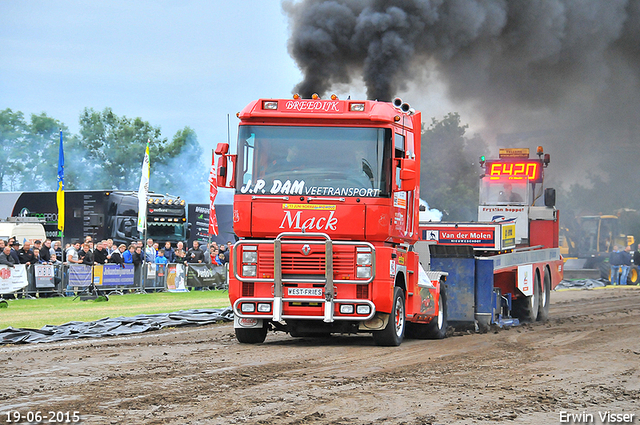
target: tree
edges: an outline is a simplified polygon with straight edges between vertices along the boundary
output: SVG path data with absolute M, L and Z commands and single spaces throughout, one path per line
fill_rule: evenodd
M 158 192 L 174 192 L 180 189 L 201 187 L 202 191 L 206 191 L 206 169 L 201 160 L 201 149 L 194 131 L 188 127 L 176 133 L 171 142 L 161 136 L 160 128 L 153 126 L 139 118 L 118 117 L 109 107 L 100 112 L 87 107 L 80 116 L 80 137 L 71 148 L 74 156 L 68 167 L 74 164 L 83 170 L 84 177 L 79 180 L 79 188 L 92 189 L 100 188 L 104 189 L 137 190 L 140 180 L 141 166 L 147 141 L 150 140 L 150 161 L 151 167 L 150 190 Z
M 478 189 L 478 177 L 481 172 L 478 162 L 479 156 L 487 151 L 486 143 L 477 135 L 470 139 L 463 137 L 469 125 L 461 125 L 459 113 L 450 113 L 440 121 L 433 118 L 428 128 L 422 133 L 421 152 L 421 197 L 427 201 L 431 208 L 435 208 L 443 212 L 443 220 L 454 221 L 477 221 Z
M 0 112 L 0 190 L 3 191 L 7 190 L 12 191 L 18 189 L 20 178 L 24 169 L 24 165 L 21 159 L 21 153 L 25 150 L 27 131 L 27 125 L 21 112 L 14 112 L 8 108 Z

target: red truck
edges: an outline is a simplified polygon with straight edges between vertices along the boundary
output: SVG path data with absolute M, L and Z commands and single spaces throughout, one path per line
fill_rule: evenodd
M 230 155 L 228 144 L 219 144 L 215 152 L 220 155 L 218 185 L 236 188 L 234 203 L 234 231 L 241 239 L 233 248 L 229 277 L 229 296 L 234 310 L 236 336 L 241 343 L 263 342 L 269 328 L 299 336 L 370 332 L 379 345 L 399 345 L 403 340 L 408 321 L 420 325 L 416 333 L 436 337 L 445 337 L 446 323 L 441 300 L 443 273 L 419 273 L 419 253 L 413 248 L 418 241 L 419 173 L 421 115 L 399 100 L 388 102 L 327 99 L 301 99 L 294 95 L 294 99 L 262 99 L 251 103 L 238 114 L 240 121 L 236 154 Z
M 464 264 L 444 268 L 434 267 L 442 248 L 436 241 L 421 240 L 424 232 L 419 226 L 419 203 L 421 114 L 399 99 L 388 102 L 312 98 L 304 99 L 295 96 L 291 99 L 262 99 L 252 102 L 238 114 L 240 120 L 236 153 L 231 153 L 227 143 L 217 145 L 219 186 L 235 188 L 234 207 L 234 231 L 240 239 L 232 249 L 228 279 L 236 337 L 240 343 L 259 343 L 265 340 L 268 330 L 285 331 L 294 336 L 322 336 L 334 333 L 371 333 L 377 345 L 398 346 L 405 337 L 444 338 L 447 334 L 449 311 L 456 318 L 459 309 L 472 311 L 462 322 L 484 319 L 482 308 L 489 309 L 489 322 L 509 317 L 508 300 L 493 286 L 493 264 L 480 261 L 480 271 L 458 276 L 457 269 L 477 268 L 465 258 L 452 258 Z M 463 288 L 480 286 L 478 300 L 468 303 Z M 449 287 L 454 290 L 449 302 Z M 451 286 L 450 271 L 455 279 Z

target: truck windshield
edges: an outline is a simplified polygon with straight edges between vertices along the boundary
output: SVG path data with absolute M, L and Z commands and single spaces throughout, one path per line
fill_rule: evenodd
M 260 126 L 240 126 L 239 131 L 238 160 L 237 178 L 240 183 L 237 188 L 237 193 L 248 194 L 273 194 L 319 196 L 388 197 L 390 192 L 391 129 L 378 128 L 322 127 Z
M 181 223 L 168 223 L 148 222 L 147 234 L 147 238 L 151 238 L 155 241 L 159 241 L 163 242 L 168 241 L 174 242 L 183 241 L 186 239 L 185 224 Z
M 480 186 L 480 196 L 479 201 L 480 205 L 527 205 L 529 198 L 529 186 L 525 180 L 493 180 L 486 177 L 481 179 Z

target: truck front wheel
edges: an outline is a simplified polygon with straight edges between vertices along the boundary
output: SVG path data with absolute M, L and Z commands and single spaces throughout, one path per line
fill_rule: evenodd
M 260 328 L 235 328 L 235 334 L 237 339 L 240 343 L 253 344 L 261 343 L 265 341 L 268 327 L 264 326 Z
M 406 324 L 405 303 L 404 291 L 399 287 L 394 287 L 394 299 L 388 323 L 383 330 L 373 332 L 374 344 L 381 346 L 398 346 L 403 342 Z

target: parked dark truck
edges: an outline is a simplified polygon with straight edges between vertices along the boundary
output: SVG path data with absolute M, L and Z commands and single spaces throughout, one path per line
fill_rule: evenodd
M 65 223 L 64 238 L 66 242 L 78 240 L 91 235 L 95 240 L 112 239 L 117 244 L 127 244 L 142 237 L 137 230 L 138 204 L 137 192 L 121 191 L 93 190 L 89 191 L 65 191 Z M 173 243 L 186 240 L 188 227 L 186 220 L 186 210 L 185 201 L 173 196 L 149 193 L 147 200 L 147 232 L 146 237 L 163 242 L 169 241 Z M 0 192 L 0 217 L 37 217 L 43 220 L 47 238 L 60 239 L 61 235 L 57 227 L 58 215 L 56 200 L 56 192 Z

